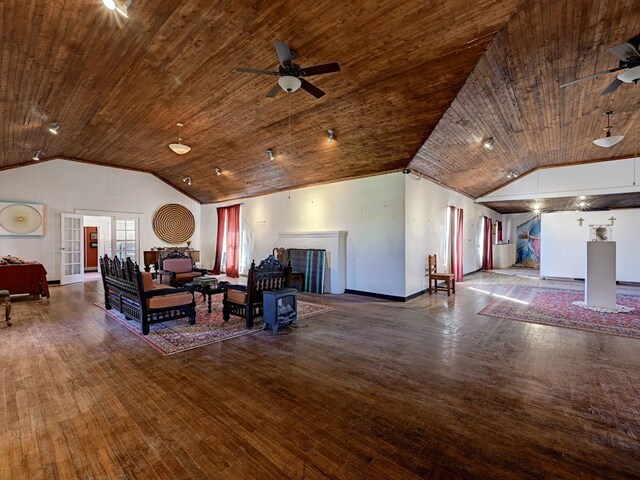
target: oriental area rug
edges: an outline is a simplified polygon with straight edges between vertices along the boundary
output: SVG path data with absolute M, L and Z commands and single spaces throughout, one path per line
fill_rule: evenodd
M 605 313 L 581 308 L 571 303 L 584 300 L 584 291 L 532 287 L 519 285 L 509 289 L 504 293 L 499 295 L 493 294 L 496 299 L 477 313 L 483 315 L 539 324 L 549 325 L 609 334 L 636 338 L 640 338 L 640 296 L 617 294 L 617 304 L 636 309 L 628 313 Z
M 103 304 L 94 304 L 105 311 L 107 315 L 123 324 L 126 328 L 146 341 L 165 355 L 170 355 L 206 345 L 257 332 L 262 331 L 262 318 L 255 319 L 253 329 L 246 329 L 245 320 L 236 316 L 231 316 L 229 321 L 225 322 L 222 317 L 222 305 L 221 296 L 217 295 L 212 298 L 212 314 L 208 313 L 206 303 L 202 302 L 200 294 L 196 294 L 196 325 L 189 325 L 187 319 L 182 319 L 151 325 L 149 335 L 141 335 L 140 324 L 134 320 L 127 320 L 117 309 L 105 310 Z M 333 307 L 297 300 L 298 321 L 324 313 L 335 310 Z M 270 330 L 264 333 L 273 335 Z

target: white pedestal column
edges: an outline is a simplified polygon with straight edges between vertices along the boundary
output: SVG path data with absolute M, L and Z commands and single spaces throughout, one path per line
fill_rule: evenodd
M 616 243 L 609 241 L 588 241 L 587 246 L 586 268 L 585 283 L 585 301 L 586 305 L 599 307 L 612 308 L 616 306 Z

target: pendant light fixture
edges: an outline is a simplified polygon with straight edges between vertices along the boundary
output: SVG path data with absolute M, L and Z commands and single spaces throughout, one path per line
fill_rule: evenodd
M 610 118 L 614 111 L 609 111 L 604 113 L 607 117 L 607 125 L 604 129 L 606 133 L 605 137 L 599 138 L 593 141 L 594 144 L 600 147 L 606 148 L 610 148 L 618 143 L 623 140 L 624 136 L 620 135 L 615 136 L 611 136 L 611 131 Z
M 173 143 L 168 145 L 171 150 L 175 153 L 179 155 L 183 155 L 191 151 L 191 147 L 188 146 L 181 143 L 182 140 L 181 135 L 183 124 L 179 122 L 177 125 L 179 129 L 178 143 Z

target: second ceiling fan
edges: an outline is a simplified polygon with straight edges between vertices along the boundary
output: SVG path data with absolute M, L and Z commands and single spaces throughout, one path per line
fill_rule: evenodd
M 266 97 L 274 97 L 282 90 L 286 91 L 290 93 L 301 88 L 317 98 L 324 96 L 325 92 L 307 81 L 304 77 L 336 72 L 340 71 L 339 63 L 335 62 L 319 65 L 304 68 L 293 62 L 296 57 L 296 53 L 290 49 L 286 42 L 277 40 L 273 43 L 280 62 L 278 71 L 264 70 L 247 67 L 237 67 L 236 72 L 279 76 L 278 83 L 267 93 Z

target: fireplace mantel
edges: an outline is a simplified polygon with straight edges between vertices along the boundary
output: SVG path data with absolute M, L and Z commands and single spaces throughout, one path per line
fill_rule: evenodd
M 279 246 L 288 248 L 326 249 L 327 267 L 328 274 L 325 275 L 324 290 L 328 293 L 339 294 L 344 293 L 346 286 L 346 243 L 347 231 L 312 231 L 308 232 L 278 232 Z

